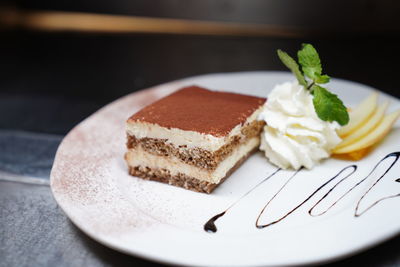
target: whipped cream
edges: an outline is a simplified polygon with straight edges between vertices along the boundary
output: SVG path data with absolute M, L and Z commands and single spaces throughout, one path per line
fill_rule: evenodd
M 283 169 L 289 168 L 298 169 L 303 166 L 309 169 L 313 168 L 320 160 L 329 157 L 332 149 L 342 141 L 335 131 L 341 127 L 337 122 L 330 122 L 322 121 L 315 112 L 312 100 L 313 98 L 309 91 L 295 81 L 293 82 L 286 82 L 276 86 L 269 95 L 263 111 L 259 114 L 259 120 L 263 120 L 267 123 L 261 135 L 261 142 L 260 149 L 264 151 L 267 158 L 274 164 Z

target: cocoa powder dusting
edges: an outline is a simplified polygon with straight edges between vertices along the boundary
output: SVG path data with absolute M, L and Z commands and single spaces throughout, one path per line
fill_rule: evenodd
M 226 136 L 237 124 L 243 124 L 252 113 L 265 103 L 266 99 L 252 96 L 232 93 L 211 91 L 197 86 L 190 86 L 177 91 L 170 95 L 157 101 L 141 110 L 129 118 L 128 122 L 132 123 L 140 121 L 159 125 L 168 128 L 176 128 L 187 131 L 194 131 L 219 137 Z

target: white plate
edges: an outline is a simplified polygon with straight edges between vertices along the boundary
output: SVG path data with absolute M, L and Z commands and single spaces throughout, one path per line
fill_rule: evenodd
M 260 96 L 266 96 L 276 83 L 294 79 L 291 74 L 279 72 L 246 72 L 242 73 L 216 74 L 195 77 L 169 83 L 128 95 L 106 106 L 82 122 L 67 135 L 58 149 L 51 175 L 51 187 L 56 200 L 74 224 L 98 242 L 123 252 L 161 262 L 186 265 L 220 265 L 231 266 L 304 264 L 329 261 L 356 253 L 394 236 L 400 232 L 400 198 L 391 198 L 380 202 L 359 217 L 354 216 L 355 209 L 360 198 L 396 158 L 391 157 L 382 162 L 374 173 L 321 216 L 310 216 L 308 211 L 343 175 L 334 180 L 281 222 L 262 229 L 255 228 L 255 221 L 262 208 L 292 175 L 294 171 L 281 171 L 258 186 L 245 197 L 240 198 L 276 170 L 260 153 L 253 155 L 226 181 L 210 195 L 189 191 L 157 182 L 147 181 L 129 176 L 123 158 L 125 147 L 124 123 L 129 116 L 151 102 L 183 86 L 194 84 L 217 90 L 224 90 Z M 279 218 L 303 201 L 317 188 L 336 174 L 343 168 L 355 163 L 329 158 L 311 171 L 302 170 L 287 185 L 270 204 L 261 217 L 261 223 L 267 223 Z M 358 182 L 362 180 L 385 155 L 400 150 L 399 135 L 400 131 L 398 122 L 389 135 L 369 156 L 356 163 L 359 167 L 355 173 L 334 189 L 330 195 L 315 208 L 314 213 L 321 212 Z M 396 163 L 393 167 L 363 199 L 359 207 L 361 212 L 380 198 L 400 193 L 400 183 L 395 181 L 399 176 L 400 164 Z M 329 86 L 350 106 L 357 103 L 374 89 L 357 83 L 334 79 Z M 223 217 L 216 221 L 217 233 L 204 232 L 203 225 L 213 216 L 223 211 L 241 198 Z M 382 93 L 381 100 L 391 98 L 391 110 L 400 108 L 400 101 Z

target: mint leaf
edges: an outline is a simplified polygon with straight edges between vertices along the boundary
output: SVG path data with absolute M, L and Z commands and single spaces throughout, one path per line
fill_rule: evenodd
M 337 121 L 341 126 L 346 125 L 349 121 L 349 116 L 346 108 L 343 103 L 335 94 L 331 93 L 326 89 L 318 85 L 330 82 L 330 78 L 328 75 L 322 74 L 322 68 L 319 56 L 315 48 L 310 44 L 303 44 L 303 48 L 297 52 L 298 60 L 301 66 L 302 72 L 296 61 L 286 53 L 281 50 L 277 50 L 278 55 L 281 60 L 292 72 L 296 77 L 300 84 L 313 95 L 313 102 L 314 108 L 318 116 L 321 120 L 330 122 Z M 305 76 L 313 80 L 309 85 L 305 77 Z
M 315 48 L 310 44 L 303 44 L 303 45 L 302 49 L 298 51 L 297 56 L 298 54 L 298 60 L 301 66 L 302 66 L 302 70 L 305 75 L 311 79 L 314 80 L 320 76 L 321 76 L 322 72 L 322 68 L 319 56 Z
M 314 83 L 323 84 L 328 83 L 330 81 L 330 77 L 327 75 L 316 75 L 316 77 L 314 81 L 316 82 Z
M 307 86 L 307 83 L 304 77 L 299 68 L 299 66 L 293 58 L 291 57 L 285 52 L 279 49 L 277 51 L 278 56 L 285 66 L 289 68 L 291 71 L 296 77 L 300 85 Z
M 331 93 L 326 89 L 317 85 L 313 85 L 312 89 L 314 97 L 313 98 L 313 102 L 315 110 L 319 118 L 324 121 L 330 121 L 328 122 L 337 121 L 341 126 L 346 125 L 349 121 L 349 116 L 346 108 L 341 100 L 335 94 Z

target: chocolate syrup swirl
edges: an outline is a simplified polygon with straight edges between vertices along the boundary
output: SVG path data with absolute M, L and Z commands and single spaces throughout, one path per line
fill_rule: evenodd
M 323 215 L 324 214 L 334 206 L 345 196 L 352 191 L 355 187 L 355 186 L 353 187 L 344 194 L 338 199 L 331 204 L 328 208 L 321 212 L 317 214 L 313 214 L 313 210 L 327 197 L 328 197 L 333 190 L 340 184 L 349 177 L 353 174 L 354 174 L 357 169 L 357 165 L 351 165 L 344 168 L 337 174 L 325 183 L 314 192 L 306 201 L 314 195 L 333 180 L 334 180 L 341 175 L 344 171 L 348 169 L 352 169 L 352 171 L 347 175 L 335 184 L 334 186 L 330 188 L 326 194 L 314 204 L 308 212 L 309 214 L 310 215 L 314 217 Z M 356 184 L 356 186 L 358 185 L 362 182 Z
M 311 208 L 308 212 L 310 216 L 314 217 L 323 215 L 336 205 L 340 201 L 351 192 L 370 177 L 374 173 L 378 166 L 387 159 L 393 157 L 394 161 L 390 165 L 384 172 L 383 174 L 379 176 L 358 201 L 355 209 L 354 216 L 359 217 L 382 201 L 396 197 L 400 197 L 400 193 L 383 197 L 384 198 L 379 199 L 363 210 L 364 211 L 359 212 L 360 205 L 364 199 L 369 193 L 382 179 L 391 169 L 397 162 L 400 156 L 400 152 L 394 152 L 387 155 L 377 163 L 367 176 L 362 179 L 349 189 L 337 199 L 328 207 L 320 213 L 314 214 L 313 210 L 327 197 L 344 181 L 355 173 L 358 167 L 355 165 L 350 165 L 344 168 L 314 191 L 300 203 L 287 213 L 278 219 L 267 224 L 259 224 L 260 218 L 270 204 L 296 175 L 301 171 L 301 169 L 292 174 L 282 187 L 273 196 L 266 204 L 261 211 L 258 216 L 255 224 L 257 228 L 262 229 L 278 223 L 286 218 L 306 203 L 320 191 L 333 181 L 339 179 L 328 191 L 328 192 L 319 199 Z M 255 186 L 232 204 L 224 211 L 211 218 L 204 226 L 204 230 L 210 232 L 216 232 L 217 230 L 215 223 L 216 220 L 226 214 L 227 211 L 256 188 L 276 174 L 281 169 L 277 169 L 276 171 Z M 396 178 L 395 182 L 400 182 L 400 178 Z M 349 169 L 350 173 L 346 173 Z
M 281 170 L 279 167 L 278 169 L 274 171 L 271 175 L 268 176 L 260 182 L 253 187 L 238 199 L 234 202 L 224 211 L 214 216 L 206 222 L 206 223 L 203 228 L 204 228 L 205 231 L 209 232 L 213 232 L 213 233 L 217 232 L 217 228 L 215 224 L 215 221 L 221 217 L 227 212 L 241 200 L 244 198 L 256 188 L 268 180 Z
M 259 224 L 259 219 L 271 202 L 275 197 L 287 184 L 298 172 L 298 171 L 284 184 L 277 194 L 274 195 L 268 202 L 261 211 L 257 218 L 256 223 L 256 227 L 260 229 L 263 228 L 270 226 L 279 222 L 283 220 L 298 209 L 303 205 L 316 194 L 332 181 L 341 176 L 346 170 L 350 169 L 352 171 L 351 172 L 334 185 L 314 206 L 310 209 L 309 214 L 313 216 L 311 213 L 315 206 L 316 206 L 324 199 L 342 182 L 350 176 L 357 170 L 357 166 L 355 165 L 351 165 L 344 168 L 322 185 L 318 188 L 303 201 L 290 211 L 280 218 L 270 223 L 262 225 Z M 334 202 L 327 210 L 322 213 L 317 215 L 318 216 L 323 214 L 337 203 L 341 198 L 340 199 Z
M 388 199 L 398 197 L 400 196 L 400 193 L 384 197 L 376 201 L 368 207 L 361 212 L 358 211 L 359 209 L 360 204 L 365 197 L 371 191 L 373 187 L 381 181 L 381 180 L 390 170 L 396 163 L 398 160 L 400 156 L 400 152 L 394 152 L 387 155 L 377 163 L 370 173 L 369 173 L 367 177 L 362 180 L 361 182 L 367 179 L 383 161 L 387 159 L 387 158 L 394 157 L 395 159 L 382 175 L 377 179 L 375 181 L 362 196 L 357 203 L 354 215 L 356 217 L 358 217 L 362 215 L 376 205 L 382 201 Z M 397 183 L 400 178 L 396 179 L 398 180 L 395 180 Z M 357 184 L 353 187 L 357 186 Z
M 217 226 L 216 228 L 215 222 L 218 218 L 222 217 L 226 212 L 228 210 L 225 210 L 225 211 L 214 216 L 208 221 L 207 222 L 204 226 L 204 230 L 208 232 L 216 232 L 217 230 Z
M 263 208 L 257 218 L 256 223 L 256 227 L 260 229 L 274 224 L 277 223 L 282 220 L 288 216 L 304 203 L 309 199 L 306 200 L 288 213 L 279 219 L 268 224 L 264 225 L 259 225 L 259 223 L 258 223 L 261 216 L 269 205 L 275 198 L 286 186 L 303 168 L 301 168 L 295 172 L 285 183 L 278 191 L 267 203 Z

